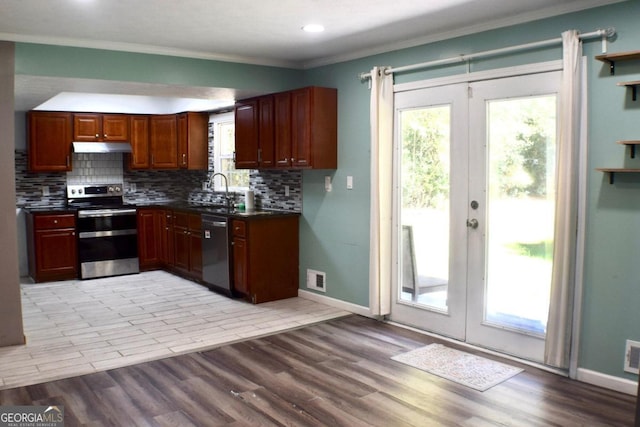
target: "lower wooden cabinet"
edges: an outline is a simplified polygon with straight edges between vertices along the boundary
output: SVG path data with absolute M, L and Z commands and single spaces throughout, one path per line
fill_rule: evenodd
M 63 213 L 37 213 L 27 212 L 26 218 L 27 222 L 27 242 L 29 257 L 29 275 L 36 282 L 73 279 L 78 277 L 77 238 L 75 230 L 76 222 L 75 214 L 71 212 Z
M 201 214 L 173 211 L 173 230 L 174 268 L 184 275 L 199 281 L 202 280 L 202 252 L 201 229 Z
M 159 269 L 165 261 L 164 232 L 165 234 L 165 211 L 161 209 L 143 208 L 139 208 L 137 213 L 138 231 L 138 254 L 140 271 Z
M 201 231 L 201 219 L 200 214 L 157 208 L 138 208 L 138 252 L 141 271 L 165 268 L 188 278 L 200 281 L 202 277 L 202 254 Z
M 232 246 L 233 284 L 235 292 L 243 295 L 254 304 L 293 297 L 298 295 L 299 236 L 298 225 L 298 216 L 279 216 L 277 217 L 261 218 L 257 217 L 245 220 L 231 219 Z

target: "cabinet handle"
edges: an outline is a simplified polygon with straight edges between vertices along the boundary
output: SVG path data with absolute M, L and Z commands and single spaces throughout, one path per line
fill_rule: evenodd
M 105 138 L 109 137 L 108 136 L 106 133 L 102 136 Z
M 186 165 L 186 153 L 183 153 L 182 156 L 182 161 L 183 165 Z
M 99 138 L 99 134 L 95 134 L 95 137 L 98 138 Z
M 70 157 L 68 154 L 66 157 L 66 166 L 69 167 L 70 165 Z
M 71 235 L 74 236 L 75 236 L 76 233 L 75 232 L 71 232 Z
M 291 161 L 292 164 L 293 162 L 294 164 L 295 160 L 292 156 Z
M 53 221 L 54 224 L 57 224 L 58 222 L 57 218 L 56 220 L 55 218 Z
M 261 157 L 262 151 L 260 147 L 258 150 L 258 162 L 261 163 L 262 161 L 262 155 Z

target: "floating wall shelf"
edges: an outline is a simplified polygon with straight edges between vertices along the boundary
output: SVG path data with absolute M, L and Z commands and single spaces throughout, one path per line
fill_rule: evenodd
M 609 175 L 609 184 L 613 184 L 614 182 L 614 177 L 616 173 L 640 173 L 640 169 L 622 168 L 597 168 L 596 170 L 601 172 L 608 173 Z
M 640 85 L 640 81 L 631 81 L 629 82 L 620 82 L 616 84 L 619 86 L 623 86 L 628 87 L 632 89 L 632 100 L 636 102 L 637 96 L 637 86 Z
M 640 141 L 638 140 L 625 140 L 621 141 L 616 142 L 622 145 L 629 146 L 630 148 L 630 158 L 635 158 L 635 153 L 637 144 L 638 145 L 640 145 Z
M 618 61 L 636 60 L 640 60 L 640 51 L 631 51 L 627 52 L 624 52 L 607 54 L 603 54 L 595 56 L 595 59 L 609 64 L 610 70 L 610 74 L 613 75 L 615 74 L 615 63 Z

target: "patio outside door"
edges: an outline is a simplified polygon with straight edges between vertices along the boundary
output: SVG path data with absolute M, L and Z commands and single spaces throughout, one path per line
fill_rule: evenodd
M 541 363 L 543 359 L 551 275 L 555 197 L 556 107 L 560 73 L 555 72 L 416 90 L 396 94 L 396 197 L 395 222 L 397 253 L 397 278 L 392 291 L 392 320 Z

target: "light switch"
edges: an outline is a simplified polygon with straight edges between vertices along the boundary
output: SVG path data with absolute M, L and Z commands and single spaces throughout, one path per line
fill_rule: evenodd
M 347 176 L 347 189 L 353 189 L 353 176 Z
M 331 192 L 332 190 L 331 177 L 329 176 L 325 176 L 325 191 L 327 192 Z

